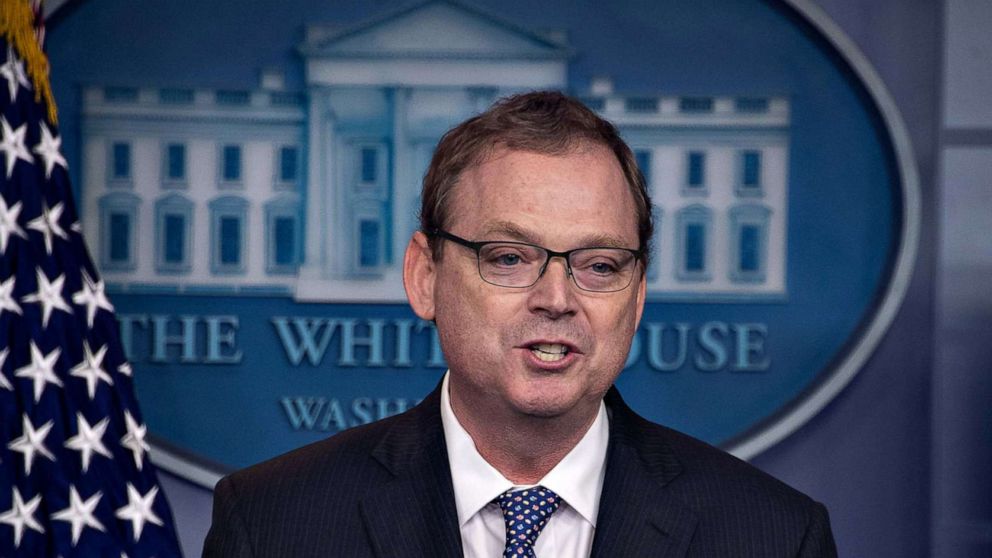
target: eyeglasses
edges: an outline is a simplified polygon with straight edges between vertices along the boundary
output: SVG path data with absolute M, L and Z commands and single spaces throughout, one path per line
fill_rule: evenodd
M 595 292 L 613 292 L 623 290 L 630 285 L 637 268 L 637 262 L 642 256 L 642 251 L 625 248 L 605 247 L 588 247 L 559 252 L 528 243 L 505 241 L 488 241 L 476 242 L 467 240 L 440 229 L 434 229 L 431 234 L 474 250 L 477 256 L 479 274 L 485 282 L 501 287 L 524 288 L 534 285 L 545 272 L 552 257 L 560 257 L 565 261 L 567 273 L 581 290 Z

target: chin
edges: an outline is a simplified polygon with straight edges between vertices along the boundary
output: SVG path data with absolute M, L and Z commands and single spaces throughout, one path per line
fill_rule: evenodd
M 554 418 L 568 413 L 577 407 L 580 399 L 570 394 L 543 394 L 538 396 L 530 395 L 532 396 L 517 399 L 515 406 L 518 411 L 523 414 L 534 417 L 543 418 Z
M 533 409 L 522 409 L 521 412 L 525 416 L 538 419 L 554 419 L 562 416 L 566 413 L 564 410 L 553 408 L 537 408 Z

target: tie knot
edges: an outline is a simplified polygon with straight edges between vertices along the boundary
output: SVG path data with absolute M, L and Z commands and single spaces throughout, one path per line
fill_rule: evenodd
M 506 492 L 499 496 L 497 500 L 503 513 L 506 530 L 506 546 L 503 554 L 504 558 L 517 557 L 534 557 L 533 545 L 553 513 L 559 508 L 561 501 L 557 494 L 542 486 L 536 486 L 531 488 Z

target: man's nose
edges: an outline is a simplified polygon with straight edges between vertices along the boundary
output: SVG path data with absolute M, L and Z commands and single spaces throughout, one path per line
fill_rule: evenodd
M 553 257 L 548 263 L 542 275 L 531 289 L 528 302 L 531 312 L 539 313 L 553 319 L 574 313 L 576 304 L 576 296 L 575 287 L 571 278 L 567 262 L 562 257 Z

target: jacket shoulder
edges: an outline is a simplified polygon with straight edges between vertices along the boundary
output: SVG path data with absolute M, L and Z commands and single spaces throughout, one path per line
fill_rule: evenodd
M 815 503 L 811 498 L 771 475 L 725 451 L 683 433 L 658 425 L 653 425 L 658 429 L 664 431 L 663 435 L 684 467 L 680 479 L 676 479 L 673 484 L 677 485 L 679 481 L 691 484 L 702 484 L 711 488 L 714 493 L 723 495 L 724 498 L 739 498 L 750 503 L 767 502 L 795 510 L 812 507 Z
M 321 555 L 329 549 L 339 549 L 346 555 L 360 556 L 367 552 L 364 539 L 355 535 L 363 532 L 360 511 L 361 501 L 369 491 L 394 477 L 374 456 L 375 449 L 399 426 L 410 419 L 401 415 L 344 431 L 335 435 L 233 473 L 223 478 L 215 487 L 212 524 L 205 543 L 204 556 L 300 556 Z
M 345 430 L 330 437 L 301 447 L 233 473 L 225 477 L 218 486 L 223 485 L 237 493 L 237 498 L 242 504 L 257 500 L 264 502 L 277 499 L 298 501 L 309 497 L 333 495 L 338 500 L 370 483 L 388 478 L 389 474 L 373 457 L 373 451 L 397 424 L 402 423 L 405 417 L 400 415 Z
M 632 411 L 615 392 L 607 401 L 614 409 L 614 416 L 617 420 L 617 428 L 611 428 L 611 437 L 615 436 L 620 443 L 634 447 L 644 462 L 653 463 L 658 480 L 676 490 L 687 490 L 698 494 L 696 499 L 701 505 L 707 498 L 722 499 L 743 499 L 747 501 L 772 501 L 788 507 L 810 507 L 815 502 L 802 493 L 754 466 L 722 450 L 689 435 L 649 421 Z
M 616 395 L 612 403 L 616 425 L 611 424 L 611 442 L 628 448 L 638 455 L 637 460 L 661 488 L 661 494 L 682 505 L 698 521 L 692 545 L 696 555 L 705 556 L 759 555 L 764 556 L 836 556 L 827 512 L 823 505 L 754 466 L 722 450 L 688 435 L 646 420 L 629 409 Z M 632 459 L 628 457 L 620 467 L 629 467 Z

